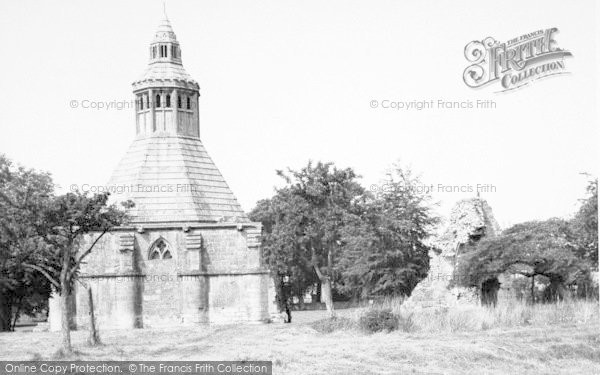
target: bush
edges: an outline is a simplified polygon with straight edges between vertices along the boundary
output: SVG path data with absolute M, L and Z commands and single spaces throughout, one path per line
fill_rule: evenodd
M 389 308 L 385 309 L 379 309 L 373 308 L 368 310 L 360 317 L 359 322 L 360 327 L 365 331 L 373 333 L 374 332 L 387 331 L 389 332 L 398 329 L 399 325 L 399 317 L 395 314 Z

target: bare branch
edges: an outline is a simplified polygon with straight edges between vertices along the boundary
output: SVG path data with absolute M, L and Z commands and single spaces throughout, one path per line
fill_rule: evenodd
M 41 267 L 36 265 L 25 263 L 23 263 L 23 266 L 37 271 L 41 273 L 52 285 L 58 289 L 60 289 L 60 283 L 55 280 L 48 272 Z
M 69 281 L 78 269 L 84 258 L 91 253 L 91 252 L 100 239 L 111 229 L 109 228 L 105 228 L 101 234 L 96 238 L 86 251 L 80 254 L 77 258 L 74 265 L 71 268 L 67 276 L 67 277 Z

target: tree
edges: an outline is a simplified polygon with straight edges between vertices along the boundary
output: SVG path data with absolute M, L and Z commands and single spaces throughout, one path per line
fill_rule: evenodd
M 359 220 L 352 220 L 346 225 L 343 237 L 343 252 L 339 266 L 343 281 L 343 291 L 351 291 L 364 297 L 370 294 L 381 295 L 395 295 L 408 296 L 421 279 L 426 277 L 429 267 L 429 247 L 424 242 L 429 235 L 430 229 L 439 221 L 431 213 L 428 194 L 417 177 L 413 176 L 410 170 L 395 164 L 382 182 L 379 194 L 365 198 L 360 202 L 361 212 Z
M 48 281 L 38 273 L 23 265 L 35 259 L 42 258 L 48 247 L 38 235 L 37 227 L 43 222 L 42 213 L 44 208 L 51 198 L 54 187 L 50 175 L 20 166 L 15 166 L 5 155 L 0 155 L 0 331 L 13 330 L 20 313 L 33 314 L 45 307 L 50 290 Z M 46 268 L 51 269 L 52 264 L 46 264 Z
M 592 269 L 598 270 L 598 180 L 595 179 L 588 182 L 587 191 L 588 196 L 584 199 L 578 211 L 572 221 L 573 230 L 577 236 L 577 241 L 579 244 L 579 249 L 578 253 L 582 259 L 588 261 Z
M 292 273 L 292 278 L 297 277 L 302 281 L 300 285 L 297 279 L 293 281 L 294 285 L 306 288 L 309 281 L 318 280 L 322 287 L 324 299 L 328 313 L 333 317 L 332 281 L 334 277 L 334 264 L 341 242 L 342 230 L 346 222 L 356 216 L 354 200 L 363 195 L 364 190 L 356 180 L 357 176 L 352 169 L 338 169 L 330 163 L 310 163 L 299 171 L 289 169 L 287 174 L 281 171 L 277 173 L 287 182 L 284 187 L 276 190 L 275 198 L 260 203 L 251 216 L 265 223 L 265 234 L 263 244 L 263 254 L 270 267 L 277 272 Z
M 103 236 L 115 227 L 124 224 L 127 219 L 126 213 L 120 210 L 114 205 L 107 205 L 109 193 L 90 196 L 76 192 L 59 196 L 52 200 L 43 213 L 43 225 L 39 227 L 40 234 L 52 250 L 52 258 L 57 265 L 56 269 L 47 266 L 48 259 L 38 259 L 38 262 L 25 265 L 39 272 L 45 276 L 59 294 L 62 316 L 62 350 L 67 353 L 72 352 L 70 333 L 69 297 L 73 290 L 73 286 L 79 275 L 80 266 Z M 82 240 L 84 235 L 92 235 L 93 240 L 89 246 L 82 248 Z M 134 205 L 130 201 L 122 203 L 125 208 L 130 208 Z
M 251 220 L 261 222 L 263 226 L 263 239 L 262 254 L 263 258 L 268 265 L 275 283 L 278 298 L 277 299 L 280 311 L 285 310 L 285 302 L 281 288 L 284 276 L 288 275 L 291 286 L 291 296 L 296 296 L 301 300 L 310 287 L 317 283 L 318 279 L 311 265 L 301 256 L 301 252 L 297 251 L 296 234 L 294 230 L 295 225 L 300 225 L 299 221 L 295 222 L 294 217 L 292 212 L 302 203 L 299 198 L 292 196 L 287 189 L 280 189 L 273 198 L 261 200 L 249 215 Z
M 538 275 L 545 276 L 551 281 L 546 291 L 546 296 L 549 300 L 562 299 L 565 294 L 565 285 L 573 284 L 578 278 L 589 273 L 589 265 L 578 256 L 578 249 L 575 236 L 568 221 L 556 218 L 543 221 L 534 221 L 518 224 L 506 230 L 499 236 L 481 240 L 470 252 L 464 253 L 459 262 L 459 274 L 467 276 L 460 280 L 464 285 L 481 287 L 485 283 L 503 273 L 507 272 L 533 278 Z

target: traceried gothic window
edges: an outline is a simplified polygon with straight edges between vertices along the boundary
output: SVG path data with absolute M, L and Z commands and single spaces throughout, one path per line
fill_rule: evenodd
M 169 244 L 165 240 L 161 238 L 155 242 L 151 249 L 149 253 L 148 260 L 168 259 L 172 259 L 170 248 Z
M 171 99 L 170 95 L 167 95 L 166 98 L 166 107 L 169 108 L 171 107 Z
M 155 104 L 156 108 L 160 108 L 161 106 L 161 98 L 159 94 L 157 94 L 156 97 L 156 102 Z
M 187 101 L 186 105 L 187 104 L 186 108 L 189 110 L 191 109 L 191 101 L 190 97 L 187 97 Z

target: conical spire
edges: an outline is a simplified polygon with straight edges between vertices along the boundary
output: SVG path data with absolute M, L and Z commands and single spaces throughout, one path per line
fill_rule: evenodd
M 155 36 L 153 43 L 162 42 L 167 42 L 178 43 L 174 32 L 171 25 L 170 21 L 167 16 L 166 11 L 164 11 L 164 17 L 159 24 Z

